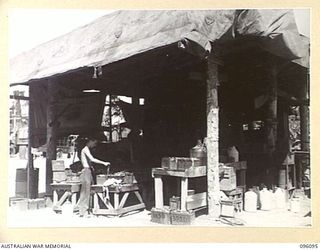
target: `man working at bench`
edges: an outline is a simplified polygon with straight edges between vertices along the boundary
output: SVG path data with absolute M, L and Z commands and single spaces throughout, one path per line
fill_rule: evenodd
M 93 166 L 92 168 L 92 163 L 102 164 L 108 167 L 110 166 L 110 162 L 105 162 L 97 159 L 93 157 L 90 151 L 90 149 L 95 147 L 97 145 L 98 141 L 98 140 L 92 137 L 93 138 L 88 138 L 86 145 L 81 151 L 81 162 L 83 166 L 83 171 L 82 169 L 80 180 L 81 178 L 81 188 L 79 202 L 78 204 L 80 217 L 89 216 L 88 209 L 89 209 L 90 197 L 90 188 L 93 180 L 92 176 Z

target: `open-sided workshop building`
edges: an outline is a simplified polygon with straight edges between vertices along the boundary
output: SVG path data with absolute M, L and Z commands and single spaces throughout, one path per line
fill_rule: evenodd
M 299 34 L 292 10 L 187 10 L 118 11 L 100 18 L 91 23 L 19 55 L 10 61 L 10 85 L 29 85 L 29 175 L 28 180 L 32 180 L 32 165 L 31 147 L 46 146 L 46 193 L 51 196 L 52 170 L 52 160 L 56 159 L 56 150 L 58 139 L 69 135 L 88 134 L 95 132 L 112 132 L 112 122 L 107 126 L 101 126 L 106 96 L 126 96 L 132 98 L 132 104 L 118 103 L 124 113 L 127 127 L 133 131 L 133 136 L 118 142 L 104 143 L 96 153 L 97 157 L 111 161 L 113 167 L 121 169 L 119 160 L 122 156 L 122 166 L 136 174 L 144 202 L 150 207 L 154 206 L 154 186 L 150 169 L 160 167 L 162 157 L 189 157 L 189 151 L 198 140 L 206 137 L 207 165 L 200 181 L 189 182 L 193 189 L 203 188 L 209 215 L 218 216 L 220 212 L 219 162 L 228 163 L 226 150 L 230 146 L 236 146 L 240 154 L 240 161 L 246 161 L 246 178 L 244 186 L 249 187 L 263 183 L 267 186 L 278 185 L 282 166 L 286 166 L 286 189 L 302 187 L 301 172 L 291 170 L 284 162 L 290 158 L 290 144 L 288 118 L 291 106 L 299 106 L 301 123 L 301 152 L 309 152 L 309 94 L 309 39 Z M 175 180 L 168 177 L 168 184 L 164 186 L 165 202 L 173 195 L 180 195 L 169 189 L 177 184 Z M 115 145 L 123 143 L 128 140 L 129 156 L 120 154 Z M 32 190 L 33 181 L 29 181 L 28 187 Z M 139 100 L 144 99 L 143 105 Z

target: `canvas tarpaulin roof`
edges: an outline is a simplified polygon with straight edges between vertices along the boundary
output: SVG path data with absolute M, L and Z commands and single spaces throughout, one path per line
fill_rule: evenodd
M 14 58 L 10 62 L 10 83 L 23 83 L 33 79 L 39 79 L 85 67 L 96 66 L 101 66 L 124 59 L 137 54 L 177 42 L 185 38 L 197 43 L 205 50 L 211 51 L 211 42 L 218 40 L 226 33 L 233 32 L 229 39 L 235 39 L 239 36 L 249 36 L 256 37 L 261 40 L 263 47 L 272 53 L 290 60 L 302 58 L 308 55 L 306 43 L 299 35 L 292 11 L 288 10 L 185 10 L 155 10 L 149 11 L 141 10 L 127 11 L 118 11 L 100 18 L 89 24 L 37 47 Z M 306 60 L 297 62 L 307 67 Z

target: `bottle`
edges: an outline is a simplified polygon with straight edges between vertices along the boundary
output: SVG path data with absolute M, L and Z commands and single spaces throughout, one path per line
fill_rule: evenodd
M 261 208 L 261 210 L 265 210 L 266 211 L 271 210 L 272 206 L 272 195 L 270 191 L 265 187 L 260 191 Z
M 245 195 L 244 210 L 248 212 L 256 212 L 257 210 L 257 195 L 252 189 L 248 189 L 250 190 L 246 192 Z
M 193 158 L 198 158 L 200 161 L 200 165 L 202 166 L 206 166 L 207 164 L 207 152 L 205 144 L 202 143 L 200 139 L 197 141 L 197 145 L 190 149 L 190 157 Z

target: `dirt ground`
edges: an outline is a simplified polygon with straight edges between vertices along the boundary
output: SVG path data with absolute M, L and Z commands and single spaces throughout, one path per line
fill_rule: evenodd
M 137 227 L 141 226 L 154 227 L 158 227 L 169 226 L 151 222 L 151 212 L 147 210 L 135 213 L 127 214 L 126 216 L 120 217 L 94 216 L 90 218 L 80 218 L 77 214 L 69 215 L 56 213 L 49 207 L 35 210 L 19 211 L 14 210 L 12 207 L 8 207 L 7 214 L 7 223 L 8 227 Z M 235 214 L 236 220 L 229 220 L 232 222 L 239 222 L 233 226 L 260 227 L 310 227 L 312 224 L 312 217 L 310 216 L 311 206 L 311 200 L 303 196 L 300 200 L 300 211 L 297 213 L 290 212 L 288 203 L 288 209 L 278 210 L 250 212 L 243 211 Z M 11 158 L 9 166 L 9 185 L 8 189 L 10 198 L 15 195 L 15 174 L 17 168 L 24 168 L 26 165 L 26 160 L 21 160 L 17 158 Z M 201 215 L 195 218 L 193 226 L 208 226 L 229 227 L 233 225 L 227 221 L 219 220 L 211 218 L 207 215 Z M 39 176 L 39 192 L 44 192 L 45 189 L 44 176 L 45 178 L 44 159 L 40 159 L 35 160 L 35 167 L 39 167 L 40 171 Z

